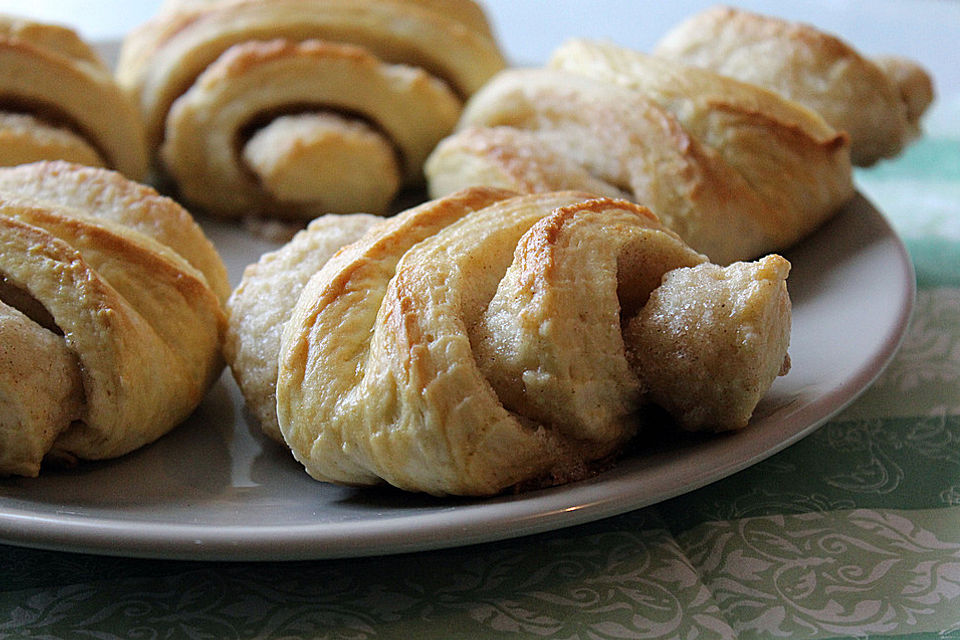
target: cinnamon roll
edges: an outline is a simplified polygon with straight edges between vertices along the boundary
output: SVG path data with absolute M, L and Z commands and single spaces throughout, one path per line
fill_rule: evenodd
M 182 1 L 168 2 L 160 14 L 126 38 L 117 71 L 120 82 L 137 98 L 145 118 L 149 143 L 156 151 L 161 173 L 170 178 L 183 198 L 203 210 L 222 217 L 261 216 L 305 221 L 324 213 L 387 213 L 399 190 L 422 183 L 422 163 L 429 152 L 454 126 L 464 100 L 505 64 L 481 9 L 470 0 L 278 0 L 267 3 L 253 0 Z

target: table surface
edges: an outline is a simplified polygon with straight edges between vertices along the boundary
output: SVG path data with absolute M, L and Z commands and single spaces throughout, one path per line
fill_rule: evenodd
M 954 41 L 960 30 L 960 3 L 953 0 L 835 1 L 739 2 L 743 7 L 810 22 L 840 35 L 865 52 L 910 55 L 933 71 L 939 95 L 920 139 L 899 158 L 856 173 L 857 187 L 882 210 L 906 243 L 915 265 L 918 288 L 916 309 L 902 347 L 886 371 L 855 403 L 804 440 L 741 473 L 664 503 L 594 523 L 503 542 L 397 556 L 277 563 L 190 562 L 82 555 L 0 545 L 0 637 L 176 638 L 180 637 L 481 638 L 824 638 L 890 636 L 921 638 L 960 637 L 960 70 Z M 489 0 L 487 6 L 502 43 L 512 60 L 537 63 L 568 36 L 602 37 L 645 51 L 669 25 L 710 3 L 685 0 L 670 2 Z M 91 40 L 116 39 L 154 13 L 156 1 L 133 3 L 115 0 L 0 0 L 0 9 L 72 24 Z

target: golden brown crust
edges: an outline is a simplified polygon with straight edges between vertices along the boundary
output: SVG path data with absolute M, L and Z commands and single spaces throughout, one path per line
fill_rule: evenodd
M 699 265 L 706 259 L 665 228 L 649 210 L 630 203 L 572 191 L 525 195 L 488 187 L 469 189 L 407 211 L 371 227 L 361 238 L 337 251 L 303 286 L 281 334 L 275 395 L 279 433 L 313 478 L 358 486 L 386 482 L 404 489 L 439 494 L 490 495 L 511 487 L 582 478 L 596 462 L 615 454 L 638 428 L 635 412 L 646 403 L 643 376 L 631 367 L 622 327 L 652 300 L 664 274 Z M 751 367 L 785 356 L 785 343 L 757 345 L 741 358 Z M 752 412 L 754 399 L 737 397 L 736 414 Z M 711 428 L 738 428 L 721 413 Z M 707 371 L 697 373 L 709 378 L 716 363 L 705 359 Z M 719 325 L 720 333 L 728 331 L 732 322 Z M 249 330 L 239 340 L 256 340 Z M 749 277 L 736 282 L 750 287 Z
M 908 130 L 907 137 L 911 139 L 920 135 L 920 124 L 923 116 L 936 97 L 932 76 L 922 67 L 914 61 L 898 56 L 879 56 L 872 59 L 873 63 L 877 65 L 895 86 L 899 92 L 902 101 L 906 108 L 906 114 Z
M 42 23 L 16 16 L 0 14 L 0 37 L 6 39 L 17 40 L 29 43 L 41 49 L 56 53 L 68 58 L 85 61 L 102 68 L 107 67 L 95 49 L 82 39 L 76 31 L 71 28 L 59 25 Z
M 468 102 L 456 133 L 442 142 L 428 160 L 426 170 L 433 197 L 473 184 L 495 184 L 528 192 L 582 187 L 605 195 L 617 191 L 650 208 L 690 244 L 719 264 L 748 259 L 790 246 L 832 215 L 854 193 L 847 141 L 813 112 L 763 89 L 603 43 L 572 40 L 555 52 L 550 69 L 515 69 L 502 72 Z
M 30 402 L 20 408 L 20 417 L 5 415 L 4 419 L 33 429 L 20 435 L 27 440 L 41 432 L 48 434 L 42 447 L 34 447 L 32 465 L 37 469 L 44 454 L 85 459 L 100 459 L 121 455 L 158 438 L 179 423 L 195 408 L 222 368 L 220 346 L 225 320 L 220 303 L 204 276 L 173 250 L 143 233 L 88 211 L 0 190 L 0 227 L 5 249 L 0 256 L 0 271 L 6 283 L 4 301 L 19 307 L 39 328 L 19 332 L 18 341 L 33 340 L 44 330 L 75 362 L 73 374 L 83 383 L 79 415 L 47 416 L 53 423 L 30 418 Z M 33 379 L 38 403 L 49 393 L 41 387 L 58 384 L 53 378 Z M 101 171 L 106 181 L 122 180 L 117 173 L 77 167 L 78 171 Z M 64 190 L 84 189 L 84 183 L 66 183 Z M 58 368 L 50 367 L 51 375 L 64 376 L 62 361 Z M 24 467 L 0 469 L 4 473 L 20 473 Z M 37 348 L 35 343 L 16 346 L 22 351 Z M 83 202 L 86 198 L 80 194 L 68 200 Z M 0 375 L 10 376 L 13 369 L 4 369 Z
M 174 201 L 159 194 L 152 188 L 123 178 L 112 172 L 56 161 L 36 163 L 0 170 L 0 192 L 11 193 L 52 204 L 86 211 L 95 216 L 127 227 L 150 237 L 175 251 L 201 273 L 220 300 L 225 301 L 231 290 L 226 269 L 216 249 L 190 214 Z
M 418 6 L 429 11 L 440 14 L 451 20 L 455 21 L 476 32 L 492 36 L 492 30 L 483 9 L 474 0 L 399 0 L 407 4 Z M 160 9 L 160 13 L 187 13 L 208 9 L 213 5 L 224 5 L 226 0 L 165 0 Z M 235 2 L 242 2 L 245 0 L 229 0 Z
M 43 24 L 0 15 L 0 67 L 18 71 L 4 74 L 0 80 L 0 91 L 4 98 L 3 109 L 32 115 L 44 125 L 31 137 L 28 130 L 20 130 L 18 138 L 27 146 L 27 160 L 51 159 L 84 160 L 95 151 L 94 165 L 111 167 L 136 180 L 145 178 L 147 170 L 147 154 L 143 129 L 138 112 L 131 101 L 118 87 L 109 70 L 91 48 L 74 32 L 64 27 Z M 49 144 L 49 130 L 51 126 L 67 130 L 87 144 L 82 156 L 77 154 L 77 141 L 72 141 L 65 148 Z
M 675 27 L 657 45 L 654 54 L 771 89 L 818 112 L 837 130 L 849 132 L 852 142 L 852 156 L 854 164 L 868 166 L 880 159 L 897 155 L 918 131 L 920 117 L 932 99 L 932 86 L 929 75 L 915 64 L 910 73 L 914 81 L 900 84 L 897 69 L 867 58 L 841 39 L 809 25 L 723 6 L 698 13 Z

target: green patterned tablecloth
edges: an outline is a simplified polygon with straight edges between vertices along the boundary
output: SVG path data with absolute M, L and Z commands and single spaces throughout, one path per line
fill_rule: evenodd
M 916 309 L 902 348 L 884 374 L 846 411 L 794 446 L 734 476 L 662 504 L 591 524 L 494 544 L 379 558 L 283 563 L 204 563 L 100 557 L 0 546 L 0 638 L 459 638 L 619 638 L 820 638 L 897 636 L 916 638 L 960 638 L 960 124 L 960 95 L 939 101 L 926 135 L 899 159 L 856 174 L 860 189 L 888 216 L 910 249 L 919 280 Z

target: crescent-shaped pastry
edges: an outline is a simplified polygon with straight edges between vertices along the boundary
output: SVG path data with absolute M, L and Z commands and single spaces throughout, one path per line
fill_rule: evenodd
M 49 172 L 30 166 L 0 170 L 0 183 L 7 172 L 17 174 L 0 188 L 0 235 L 4 248 L 0 255 L 0 322 L 4 336 L 0 348 L 0 474 L 36 475 L 45 457 L 61 459 L 102 459 L 122 455 L 163 435 L 189 415 L 222 369 L 220 346 L 226 321 L 219 300 L 204 274 L 159 238 L 171 232 L 164 208 L 153 202 L 130 214 L 139 223 L 128 226 L 118 221 L 131 192 L 126 179 L 111 171 L 59 164 Z M 42 178 L 20 194 L 11 188 L 32 168 Z M 81 178 L 44 182 L 43 176 L 74 173 Z M 182 244 L 189 247 L 195 240 L 188 238 Z
M 933 99 L 932 79 L 920 66 L 903 58 L 868 59 L 844 41 L 809 25 L 721 6 L 698 13 L 676 26 L 661 39 L 654 50 L 654 54 L 774 90 L 818 112 L 835 128 L 850 133 L 852 161 L 859 166 L 868 166 L 883 158 L 895 156 L 919 133 L 920 118 Z
M 0 93 L 3 97 L 0 109 L 0 166 L 10 166 L 42 160 L 61 160 L 115 169 L 138 181 L 146 176 L 148 165 L 144 130 L 135 106 L 117 85 L 110 71 L 93 50 L 71 29 L 0 14 Z
M 505 64 L 481 8 L 470 0 L 277 0 L 269 2 L 250 0 L 175 0 L 125 40 L 117 72 L 118 79 L 137 99 L 143 112 L 151 148 L 159 150 L 159 164 L 187 200 L 214 214 L 231 218 L 247 214 L 307 221 L 323 213 L 386 212 L 400 189 L 422 183 L 422 164 L 428 152 L 453 128 L 464 100 Z
M 853 196 L 848 140 L 810 110 L 761 88 L 608 44 L 575 40 L 556 50 L 549 69 L 512 69 L 500 73 L 469 101 L 461 118 L 458 132 L 440 144 L 425 164 L 432 197 L 473 184 L 488 184 L 530 192 L 583 188 L 608 195 L 615 192 L 652 208 L 666 225 L 715 262 L 725 264 L 785 249 L 811 232 Z
M 511 487 L 562 482 L 584 477 L 596 462 L 615 454 L 637 431 L 640 411 L 652 393 L 667 393 L 671 375 L 683 365 L 647 358 L 648 352 L 703 363 L 698 375 L 713 381 L 716 396 L 697 386 L 678 396 L 677 421 L 686 428 L 739 429 L 758 401 L 739 390 L 752 384 L 763 393 L 784 365 L 789 334 L 788 262 L 775 255 L 758 262 L 704 271 L 705 258 L 664 227 L 648 209 L 628 202 L 573 192 L 519 195 L 504 190 L 478 187 L 435 200 L 380 222 L 334 254 L 301 288 L 293 309 L 281 302 L 272 322 L 283 322 L 275 392 L 278 432 L 312 477 L 353 486 L 386 482 L 403 489 L 434 494 L 490 495 Z M 669 345 L 684 338 L 674 293 L 681 288 L 700 309 L 727 309 L 713 331 L 702 321 L 689 341 L 670 355 Z M 283 261 L 293 259 L 316 239 L 304 234 Z M 703 399 L 708 416 L 688 416 L 684 408 Z M 666 275 L 685 285 L 657 294 Z M 273 343 L 256 360 L 272 360 Z M 237 336 L 241 341 L 257 339 L 251 330 Z M 712 346 L 686 349 L 701 338 Z M 288 297 L 286 288 L 269 295 Z

